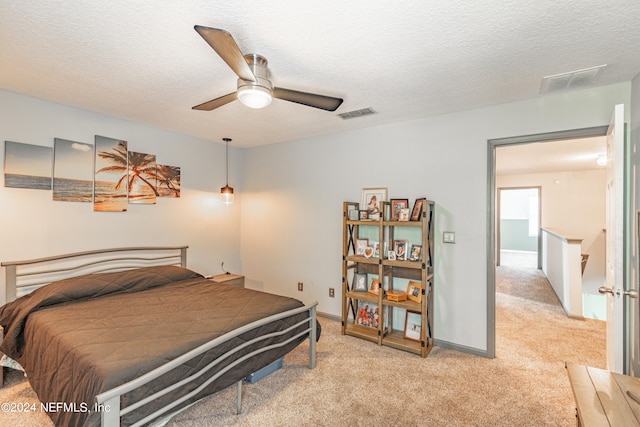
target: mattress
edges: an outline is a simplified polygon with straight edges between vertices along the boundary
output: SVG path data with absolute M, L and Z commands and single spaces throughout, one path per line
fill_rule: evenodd
M 0 308 L 0 323 L 5 329 L 5 338 L 0 346 L 0 350 L 22 365 L 34 390 L 41 401 L 58 403 L 48 414 L 57 426 L 92 426 L 100 424 L 100 413 L 93 411 L 95 395 L 127 382 L 211 340 L 239 327 L 268 316 L 302 306 L 301 302 L 292 298 L 212 282 L 190 270 L 174 266 L 143 268 L 124 272 L 87 275 L 52 283 Z M 259 335 L 281 330 L 304 319 L 307 314 L 303 313 L 273 323 L 240 336 L 197 357 L 121 398 L 121 407 L 126 407 L 132 401 L 161 389 L 197 371 L 230 349 Z M 290 351 L 307 337 L 303 336 L 280 348 L 272 349 L 252 358 L 230 370 L 183 405 L 185 405 L 224 388 L 267 365 Z M 197 387 L 201 382 L 185 385 L 166 396 L 132 412 L 123 418 L 124 426 L 133 423 L 160 407 Z M 233 359 L 253 351 L 255 347 L 249 346 Z M 304 325 L 291 332 L 290 337 L 305 329 Z M 274 342 L 274 338 L 259 344 L 265 347 Z

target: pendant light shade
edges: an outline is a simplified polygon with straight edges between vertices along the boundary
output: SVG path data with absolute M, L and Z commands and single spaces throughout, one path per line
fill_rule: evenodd
M 232 140 L 229 138 L 222 138 L 226 143 L 226 185 L 220 189 L 220 193 L 225 204 L 229 205 L 229 204 L 233 203 L 234 199 L 234 189 L 228 185 L 229 158 L 228 147 L 229 149 L 229 142 Z

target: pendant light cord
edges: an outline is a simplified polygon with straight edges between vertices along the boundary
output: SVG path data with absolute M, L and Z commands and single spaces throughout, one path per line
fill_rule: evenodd
M 226 143 L 226 186 L 228 186 L 228 180 L 229 162 L 229 157 L 228 153 L 229 143 L 231 140 L 230 138 L 223 138 L 223 142 L 224 140 Z

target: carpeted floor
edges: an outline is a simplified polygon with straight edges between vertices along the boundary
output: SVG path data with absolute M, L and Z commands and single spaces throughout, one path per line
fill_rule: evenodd
M 411 354 L 341 335 L 339 323 L 322 318 L 323 333 L 319 343 L 317 369 L 307 369 L 307 344 L 302 345 L 285 357 L 283 368 L 258 382 L 243 387 L 243 414 L 235 415 L 236 388 L 232 387 L 197 403 L 168 422 L 170 427 L 221 426 L 399 426 L 575 426 L 575 414 L 572 395 L 563 361 L 582 363 L 604 368 L 605 326 L 602 321 L 569 319 L 565 316 L 548 284 L 540 271 L 499 267 L 497 276 L 496 311 L 497 337 L 496 359 L 488 359 L 436 346 L 426 359 Z M 13 371 L 8 375 L 6 387 L 0 391 L 0 402 L 24 402 L 37 401 L 27 382 Z M 25 414 L 0 413 L 0 426 L 51 426 L 46 414 L 36 412 Z

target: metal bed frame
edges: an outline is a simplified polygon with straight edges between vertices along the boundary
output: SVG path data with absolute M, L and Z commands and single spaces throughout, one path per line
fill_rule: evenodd
M 180 408 L 180 404 L 194 396 L 229 370 L 253 356 L 272 349 L 282 347 L 303 336 L 309 337 L 309 369 L 314 369 L 316 365 L 316 313 L 317 301 L 309 305 L 267 317 L 246 325 L 212 340 L 133 380 L 97 395 L 94 402 L 101 414 L 103 427 L 114 427 L 120 425 L 120 418 L 130 412 L 180 387 L 205 376 L 223 360 L 237 353 L 247 346 L 271 338 L 276 338 L 306 324 L 306 329 L 296 335 L 285 340 L 256 350 L 235 360 L 207 379 L 197 388 L 132 425 L 141 426 L 159 417 L 167 418 L 185 409 L 190 405 Z M 0 263 L 5 269 L 5 301 L 11 301 L 38 288 L 54 281 L 85 274 L 119 271 L 155 265 L 178 265 L 186 268 L 186 256 L 188 246 L 156 246 L 152 247 L 128 247 L 86 251 L 34 259 Z M 121 396 L 157 378 L 176 367 L 223 343 L 252 330 L 287 317 L 305 312 L 308 314 L 306 318 L 284 330 L 257 337 L 230 350 L 213 361 L 194 374 L 178 382 L 123 408 L 119 407 Z M 237 414 L 241 412 L 242 383 L 244 378 L 239 378 L 237 384 Z M 3 334 L 0 327 L 0 339 Z

